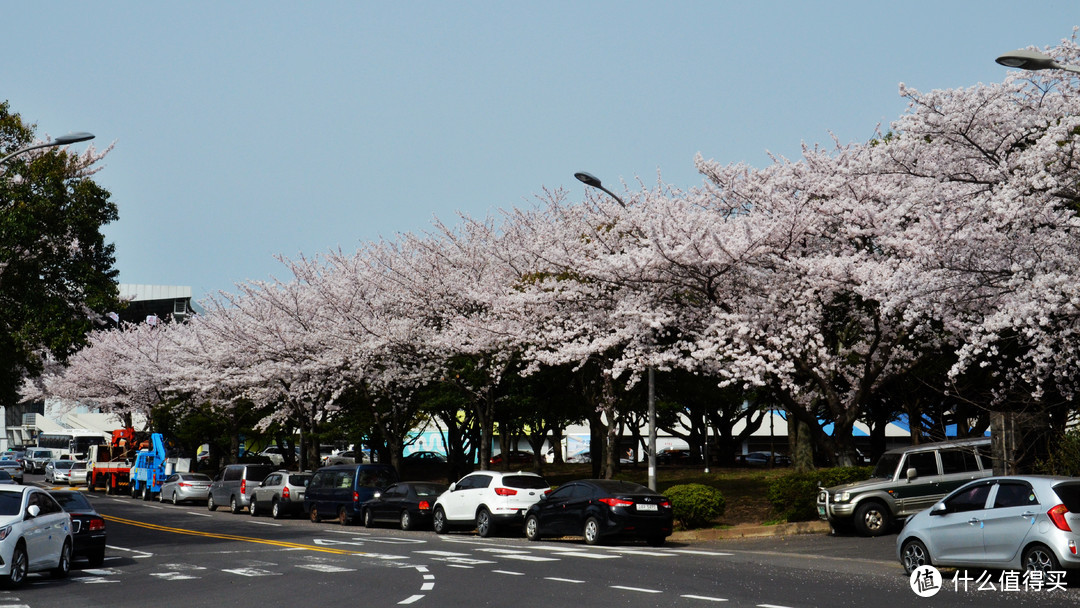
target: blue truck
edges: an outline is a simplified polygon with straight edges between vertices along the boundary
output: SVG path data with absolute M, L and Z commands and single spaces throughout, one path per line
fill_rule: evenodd
M 149 500 L 160 493 L 161 485 L 169 474 L 173 472 L 167 458 L 163 437 L 160 433 L 152 433 L 150 439 L 150 447 L 137 452 L 134 465 L 131 469 L 130 480 L 130 490 L 132 497 L 140 497 L 144 500 Z

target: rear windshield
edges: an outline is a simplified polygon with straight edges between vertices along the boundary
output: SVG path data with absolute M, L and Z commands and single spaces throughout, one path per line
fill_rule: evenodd
M 22 492 L 0 492 L 0 515 L 8 516 L 20 513 L 22 501 Z
M 418 497 L 436 497 L 446 490 L 447 486 L 436 484 L 415 484 L 414 487 L 415 492 Z
M 204 474 L 196 473 L 185 473 L 180 475 L 180 479 L 187 481 L 204 481 L 208 482 L 212 481 L 210 477 Z
M 54 462 L 54 469 L 69 469 L 75 464 L 74 461 L 63 460 L 59 460 Z
M 309 483 L 313 475 L 301 474 L 294 474 L 288 476 L 288 484 L 295 486 L 302 486 L 306 487 Z
M 273 467 L 270 465 L 248 465 L 247 467 L 246 480 L 254 482 L 261 482 L 273 471 Z
M 1068 510 L 1073 513 L 1080 513 L 1080 483 L 1074 482 L 1066 482 L 1057 484 L 1053 487 L 1054 491 Z
M 63 509 L 67 511 L 76 510 L 92 510 L 92 506 L 87 499 L 80 494 L 75 492 L 64 492 L 51 494 L 54 499 L 59 502 Z
M 529 489 L 550 489 L 550 484 L 541 477 L 532 475 L 509 475 L 502 478 L 502 485 L 512 488 Z

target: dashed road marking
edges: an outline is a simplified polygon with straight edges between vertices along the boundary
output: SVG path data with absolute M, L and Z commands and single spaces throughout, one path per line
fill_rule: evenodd
M 645 593 L 658 594 L 663 592 L 661 590 L 641 588 L 625 586 L 613 585 L 609 588 L 616 589 L 637 592 Z
M 707 596 L 691 595 L 687 594 L 685 595 L 681 595 L 681 597 L 689 599 L 693 599 L 706 601 L 719 602 L 724 602 L 728 601 L 727 599 Z
M 556 582 L 564 582 L 568 583 L 581 584 L 587 582 L 582 580 L 564 578 L 554 577 L 545 577 L 545 580 L 548 580 Z
M 490 572 L 494 573 L 507 575 L 518 576 L 524 576 L 525 573 L 519 572 L 500 570 L 493 570 Z
M 424 595 L 414 595 L 397 603 L 400 605 L 404 605 L 411 604 L 425 597 Z

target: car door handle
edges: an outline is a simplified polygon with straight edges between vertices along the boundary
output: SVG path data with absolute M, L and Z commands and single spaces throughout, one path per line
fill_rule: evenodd
M 980 519 L 974 517 L 970 519 L 969 518 L 968 523 L 973 525 L 976 524 L 980 523 Z
M 1029 511 L 1023 512 L 1020 516 L 1024 518 L 1032 517 L 1036 516 L 1036 513 Z

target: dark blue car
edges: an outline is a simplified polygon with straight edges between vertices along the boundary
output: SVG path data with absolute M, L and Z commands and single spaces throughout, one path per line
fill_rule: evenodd
M 362 517 L 362 504 L 374 497 L 375 493 L 383 490 L 398 481 L 398 474 L 392 466 L 384 464 L 344 464 L 324 467 L 317 470 L 308 485 L 304 499 L 304 509 L 313 523 L 325 518 L 334 518 L 344 526 Z

